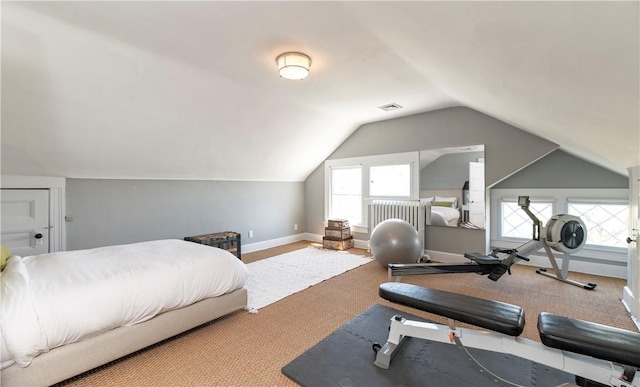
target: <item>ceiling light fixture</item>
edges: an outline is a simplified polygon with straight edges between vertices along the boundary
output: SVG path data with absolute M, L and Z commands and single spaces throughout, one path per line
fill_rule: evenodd
M 303 53 L 295 52 L 288 52 L 282 54 L 277 57 L 276 62 L 278 66 L 278 73 L 283 78 L 293 80 L 301 80 L 305 78 L 310 74 L 309 70 L 311 63 L 311 58 Z

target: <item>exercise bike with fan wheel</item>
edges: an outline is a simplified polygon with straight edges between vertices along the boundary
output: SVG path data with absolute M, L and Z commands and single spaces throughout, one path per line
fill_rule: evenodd
M 518 196 L 518 204 L 533 222 L 533 235 L 531 240 L 514 249 L 493 249 L 491 253 L 487 255 L 480 253 L 465 253 L 464 255 L 469 261 L 453 263 L 430 263 L 388 264 L 389 279 L 396 275 L 398 282 L 402 276 L 409 275 L 472 273 L 487 275 L 490 280 L 497 281 L 505 272 L 511 274 L 510 269 L 512 265 L 521 260 L 529 261 L 528 256 L 544 248 L 552 268 L 553 274 L 542 268 L 535 271 L 539 274 L 576 286 L 592 291 L 597 285 L 593 283 L 581 283 L 568 278 L 569 255 L 577 252 L 583 248 L 587 239 L 587 232 L 586 227 L 580 218 L 572 215 L 564 214 L 554 215 L 547 223 L 546 227 L 542 228 L 542 223 L 529 209 L 530 201 L 528 196 Z M 551 249 L 565 254 L 560 267 Z

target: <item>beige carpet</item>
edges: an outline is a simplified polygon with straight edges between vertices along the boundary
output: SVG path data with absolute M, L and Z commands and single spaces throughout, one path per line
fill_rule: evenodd
M 254 315 L 242 310 L 222 319 L 69 381 L 67 385 L 78 386 L 288 386 L 296 384 L 280 373 L 281 368 L 335 330 L 373 304 L 378 303 L 438 321 L 445 322 L 442 318 L 388 303 L 377 296 L 378 285 L 387 280 L 387 271 L 374 262 L 347 272 L 267 306 Z M 452 274 L 403 277 L 406 282 L 508 302 L 525 308 L 527 324 L 523 336 L 537 341 L 536 319 L 539 312 L 546 311 L 636 331 L 620 300 L 625 280 L 571 273 L 571 278 L 584 282 L 598 283 L 596 290 L 588 291 L 537 275 L 533 267 L 515 266 L 511 276 L 505 275 L 497 283 L 475 274 Z M 243 255 L 243 260 L 247 263 L 308 246 L 305 241 L 281 247 Z M 367 254 L 363 250 L 351 249 L 351 253 Z

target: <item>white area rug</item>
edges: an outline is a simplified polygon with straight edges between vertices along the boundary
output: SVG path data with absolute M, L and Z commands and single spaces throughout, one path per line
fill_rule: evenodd
M 274 302 L 342 273 L 373 261 L 369 258 L 344 252 L 329 250 L 325 250 L 309 247 L 247 264 L 249 276 L 245 287 L 248 291 L 248 304 L 246 309 L 254 313 L 259 309 Z

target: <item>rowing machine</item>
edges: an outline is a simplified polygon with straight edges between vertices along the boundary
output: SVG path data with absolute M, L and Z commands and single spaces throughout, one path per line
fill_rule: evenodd
M 388 265 L 388 271 L 389 281 L 396 275 L 398 282 L 404 275 L 475 273 L 488 276 L 490 280 L 497 281 L 505 272 L 511 274 L 510 269 L 512 265 L 521 260 L 529 261 L 528 256 L 544 248 L 555 274 L 548 273 L 545 268 L 537 269 L 537 273 L 592 291 L 597 285 L 593 283 L 582 283 L 568 279 L 569 254 L 577 252 L 585 245 L 587 238 L 586 226 L 579 217 L 565 214 L 559 214 L 552 217 L 542 231 L 542 223 L 529 209 L 529 196 L 520 196 L 517 203 L 533 222 L 533 235 L 531 240 L 514 249 L 493 249 L 489 256 L 481 253 L 465 253 L 464 257 L 470 261 L 450 263 L 419 263 L 403 264 L 393 263 Z M 564 254 L 562 268 L 560 268 L 553 253 L 552 249 Z M 504 254 L 507 258 L 500 258 L 500 254 Z
M 390 282 L 380 285 L 379 292 L 381 297 L 393 302 L 449 318 L 449 327 L 438 324 L 407 320 L 398 315 L 392 317 L 387 342 L 382 346 L 376 343 L 372 346 L 376 354 L 375 366 L 385 369 L 389 369 L 393 357 L 406 339 L 412 337 L 459 346 L 482 372 L 489 377 L 511 384 L 483 366 L 467 351 L 466 347 L 475 348 L 512 355 L 576 375 L 576 382 L 594 381 L 606 386 L 627 387 L 640 387 L 640 333 L 629 331 L 547 313 L 541 313 L 538 318 L 538 329 L 542 343 L 518 337 L 524 329 L 524 311 L 519 306 L 403 283 Z M 484 331 L 455 327 L 455 321 L 471 324 L 491 331 Z

